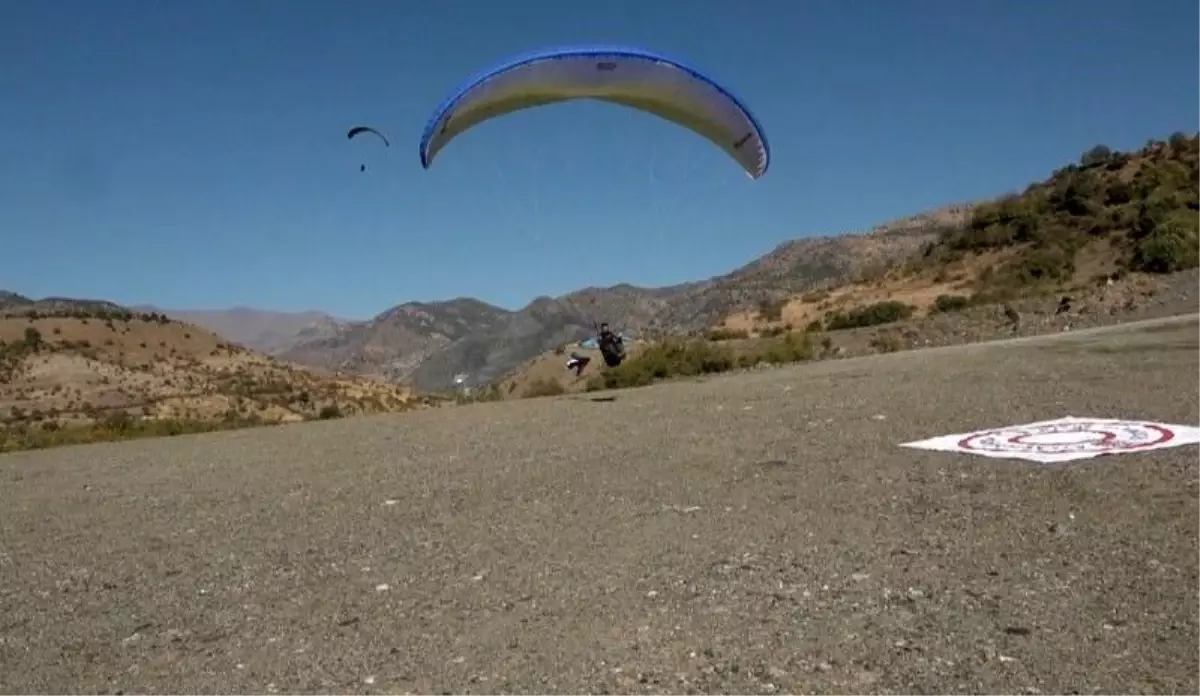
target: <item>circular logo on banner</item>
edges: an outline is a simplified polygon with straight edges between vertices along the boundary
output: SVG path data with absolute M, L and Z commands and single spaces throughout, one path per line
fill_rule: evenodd
M 1135 450 L 1162 445 L 1174 438 L 1174 432 L 1161 426 L 1147 423 L 1078 420 L 1069 422 L 1054 422 L 1010 427 L 972 434 L 959 441 L 958 447 L 964 450 L 1049 455 L 1095 455 Z

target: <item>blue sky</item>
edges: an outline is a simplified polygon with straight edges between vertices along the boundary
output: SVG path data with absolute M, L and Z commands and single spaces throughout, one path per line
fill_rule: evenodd
M 0 24 L 0 257 L 0 286 L 34 296 L 71 295 L 180 308 L 257 307 L 284 310 L 317 309 L 362 319 L 403 301 L 475 296 L 508 307 L 589 285 L 675 283 L 725 272 L 791 238 L 849 231 L 939 205 L 1019 190 L 1099 142 L 1124 149 L 1198 125 L 1196 0 L 987 0 L 835 1 L 608 0 L 602 4 L 545 0 L 406 2 L 394 0 L 206 0 L 202 2 L 56 0 L 8 4 Z M 708 72 L 748 103 L 767 131 L 773 156 L 770 173 L 754 182 L 708 141 L 645 114 L 607 105 L 580 103 L 531 110 L 483 124 L 450 143 L 428 172 L 419 166 L 416 143 L 432 110 L 466 78 L 516 52 L 588 41 L 636 45 L 680 57 Z M 374 125 L 391 136 L 393 148 L 343 134 L 356 123 Z

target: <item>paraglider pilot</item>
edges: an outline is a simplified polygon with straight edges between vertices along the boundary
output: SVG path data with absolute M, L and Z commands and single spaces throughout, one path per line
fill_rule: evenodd
M 620 365 L 624 358 L 624 348 L 622 339 L 611 331 L 607 323 L 602 323 L 599 328 L 598 345 L 599 349 L 606 364 L 610 367 L 616 367 Z

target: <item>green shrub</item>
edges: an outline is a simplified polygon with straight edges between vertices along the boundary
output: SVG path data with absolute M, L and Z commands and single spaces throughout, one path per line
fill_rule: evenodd
M 1195 236 L 1197 213 L 1200 208 L 1200 136 L 1175 133 L 1166 141 L 1151 141 L 1138 152 L 1120 153 L 1100 144 L 1082 155 L 1078 164 L 1062 167 L 1046 180 L 1029 186 L 1024 192 L 977 206 L 964 224 L 946 226 L 939 231 L 937 241 L 922 251 L 922 263 L 950 264 L 967 254 L 1003 249 L 1011 252 L 1006 263 L 980 279 L 979 293 L 1017 292 L 1071 281 L 1076 271 L 1075 257 L 1082 248 L 1098 239 L 1110 239 L 1121 266 L 1149 272 L 1170 272 L 1200 265 L 1200 245 Z
M 31 326 L 25 328 L 23 337 L 25 346 L 30 349 L 35 351 L 39 349 L 43 342 L 42 336 L 40 332 L 37 328 Z
M 942 294 L 937 297 L 934 302 L 933 311 L 941 313 L 956 312 L 961 311 L 967 308 L 971 305 L 971 298 L 961 295 Z
M 887 353 L 899 351 L 904 347 L 904 341 L 900 336 L 893 332 L 885 331 L 876 334 L 870 341 L 870 346 L 882 353 Z
M 899 301 L 890 300 L 876 303 L 851 310 L 847 312 L 841 311 L 830 313 L 826 324 L 827 330 L 838 330 L 865 327 L 885 324 L 907 319 L 912 315 L 913 310 L 911 306 Z
M 753 348 L 739 355 L 728 348 L 703 341 L 671 340 L 647 347 L 642 353 L 619 366 L 596 375 L 587 384 L 588 391 L 643 386 L 662 380 L 725 372 L 737 368 L 749 368 L 761 363 L 784 364 L 812 359 L 814 352 L 809 336 L 801 334 L 788 333 L 780 337 L 763 341 Z
M 627 360 L 619 366 L 596 375 L 586 384 L 589 390 L 633 387 L 647 385 L 659 380 L 728 371 L 735 366 L 735 358 L 729 349 L 702 341 L 669 340 L 659 344 L 650 346 L 636 357 Z
M 565 388 L 558 382 L 552 379 L 546 378 L 540 378 L 529 383 L 526 387 L 522 394 L 522 398 L 534 398 L 560 395 L 565 393 Z
M 708 335 L 708 340 L 716 342 L 732 340 L 747 339 L 749 335 L 748 331 L 741 329 L 732 329 L 721 327 L 709 330 Z
M 1159 224 L 1152 231 L 1137 242 L 1131 264 L 1134 269 L 1154 273 L 1167 273 L 1194 268 L 1200 265 L 1200 236 L 1197 229 L 1197 217 L 1195 213 L 1176 213 Z
M 1080 160 L 1080 164 L 1085 167 L 1103 164 L 1110 160 L 1114 154 L 1110 148 L 1102 144 L 1092 148 L 1083 155 Z
M 788 333 L 781 337 L 762 344 L 756 351 L 739 356 L 738 363 L 740 367 L 752 367 L 761 363 L 780 365 L 810 360 L 814 354 L 814 350 L 810 338 L 807 334 L 800 334 Z
M 13 427 L 0 427 L 0 452 L 47 448 L 67 445 L 201 433 L 266 425 L 261 419 L 254 416 L 229 420 L 202 421 L 198 420 L 148 419 L 134 418 L 123 412 L 116 412 L 93 424 L 78 426 L 64 426 L 54 422 L 46 422 L 36 429 L 20 425 Z
M 1074 272 L 1074 249 L 1064 245 L 1048 245 L 1032 249 L 1029 253 L 1016 259 L 1005 266 L 999 277 L 1003 280 L 1021 285 L 1033 285 L 1048 281 L 1060 281 L 1068 279 Z
M 769 322 L 774 321 L 778 321 L 782 319 L 782 312 L 787 303 L 787 299 L 765 299 L 759 302 L 758 313 L 761 319 Z

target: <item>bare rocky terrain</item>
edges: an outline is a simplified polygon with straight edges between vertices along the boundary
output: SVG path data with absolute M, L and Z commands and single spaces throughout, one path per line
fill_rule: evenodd
M 200 327 L 175 321 L 156 313 L 135 313 L 112 304 L 64 300 L 15 302 L 0 309 L 0 450 L 128 436 L 144 431 L 165 435 L 205 428 L 288 422 L 361 413 L 410 410 L 424 404 L 409 388 L 383 381 L 304 369 L 233 344 Z
M 901 448 L 900 443 L 951 433 L 1073 415 L 1200 423 L 1198 320 L 1191 318 L 816 363 L 617 392 L 601 403 L 576 395 L 166 439 L 0 455 L 0 692 L 26 693 L 1197 693 L 1199 468 L 1195 445 L 1053 467 Z

